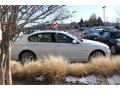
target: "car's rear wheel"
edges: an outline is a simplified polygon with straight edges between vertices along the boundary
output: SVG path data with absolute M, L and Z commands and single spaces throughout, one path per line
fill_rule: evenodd
M 104 52 L 100 51 L 96 51 L 92 52 L 89 58 L 89 60 L 93 60 L 91 59 L 101 57 L 105 56 Z
M 36 59 L 36 57 L 34 53 L 30 51 L 24 51 L 20 53 L 19 58 L 22 63 L 28 63 L 29 62 L 37 60 Z

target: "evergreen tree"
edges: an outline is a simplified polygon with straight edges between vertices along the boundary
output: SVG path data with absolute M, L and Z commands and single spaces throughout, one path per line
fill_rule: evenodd
M 80 27 L 83 27 L 84 26 L 84 22 L 82 18 L 81 19 L 79 23 L 78 23 Z
M 79 23 L 77 24 L 81 27 L 83 27 L 83 26 L 87 27 L 91 27 L 96 26 L 103 25 L 103 21 L 102 21 L 101 17 L 97 17 L 96 14 L 93 13 L 88 20 L 83 21 L 83 19 L 81 18 Z
M 102 25 L 103 23 L 101 17 L 98 17 L 98 21 L 97 19 L 98 25 Z

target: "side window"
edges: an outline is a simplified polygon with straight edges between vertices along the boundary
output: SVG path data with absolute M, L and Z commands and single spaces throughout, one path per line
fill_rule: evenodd
M 38 42 L 52 42 L 51 34 L 43 33 L 42 34 L 38 34 Z
M 105 38 L 110 38 L 110 32 L 105 32 L 101 35 Z
M 29 37 L 28 40 L 31 42 L 55 42 L 55 34 L 53 33 L 38 33 L 40 34 L 36 34 Z
M 28 36 L 28 41 L 33 42 L 37 42 L 38 40 L 38 35 L 36 34 L 34 35 L 33 35 L 29 37 Z
M 70 37 L 66 35 L 59 33 L 57 34 L 56 35 L 56 42 L 59 43 L 72 43 L 73 39 Z

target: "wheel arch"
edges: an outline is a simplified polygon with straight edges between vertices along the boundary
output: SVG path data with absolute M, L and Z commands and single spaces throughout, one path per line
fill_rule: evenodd
M 92 51 L 89 56 L 88 59 L 89 60 L 91 55 L 95 52 L 99 51 L 99 52 L 103 53 L 104 56 L 106 56 L 105 52 L 104 51 L 100 49 L 95 49 L 97 50 Z

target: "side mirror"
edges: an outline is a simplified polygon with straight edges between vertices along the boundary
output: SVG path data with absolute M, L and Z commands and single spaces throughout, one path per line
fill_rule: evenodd
M 74 40 L 73 39 L 72 44 L 77 44 L 77 42 L 78 41 Z

